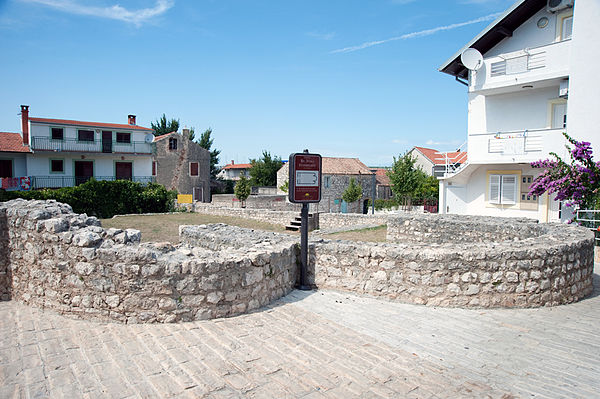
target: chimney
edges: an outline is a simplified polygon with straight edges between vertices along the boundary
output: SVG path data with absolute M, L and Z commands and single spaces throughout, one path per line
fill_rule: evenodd
M 183 128 L 182 131 L 182 135 L 185 137 L 189 137 L 190 133 L 190 129 L 186 128 Z
M 22 132 L 22 136 L 23 144 L 25 145 L 29 145 L 29 109 L 28 111 L 29 106 L 27 105 L 21 105 L 21 110 Z
M 128 124 L 131 125 L 136 125 L 136 115 L 130 115 L 132 114 L 128 115 Z
M 234 165 L 234 160 L 231 160 L 231 165 Z

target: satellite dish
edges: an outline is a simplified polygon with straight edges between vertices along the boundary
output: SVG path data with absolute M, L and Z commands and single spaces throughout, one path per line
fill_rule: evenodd
M 146 134 L 145 138 L 145 142 L 148 143 L 152 143 L 154 139 L 154 135 L 151 133 L 147 133 L 149 134 Z
M 468 48 L 462 52 L 461 57 L 461 61 L 464 66 L 470 70 L 478 70 L 483 64 L 483 57 L 481 53 L 476 49 L 472 48 Z

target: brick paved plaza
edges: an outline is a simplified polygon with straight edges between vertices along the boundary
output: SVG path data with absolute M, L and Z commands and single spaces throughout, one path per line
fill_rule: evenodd
M 550 308 L 528 309 L 447 309 L 395 303 L 329 291 L 307 292 L 296 291 L 269 306 L 251 314 L 225 319 L 176 324 L 128 325 L 75 320 L 10 301 L 0 303 L 0 398 L 97 398 L 171 397 L 250 398 L 510 398 L 595 398 L 600 390 L 600 343 L 598 339 L 600 326 L 600 277 L 596 274 L 592 296 L 578 303 Z

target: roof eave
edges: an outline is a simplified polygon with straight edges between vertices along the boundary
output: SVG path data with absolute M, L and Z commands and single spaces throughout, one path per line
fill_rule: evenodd
M 463 51 L 471 47 L 478 41 L 487 34 L 491 32 L 493 28 L 500 24 L 507 16 L 511 14 L 514 10 L 527 1 L 528 0 L 518 0 L 508 9 L 501 14 L 490 24 L 475 37 L 472 39 L 457 52 L 438 68 L 438 71 L 448 74 L 452 76 L 459 76 L 459 73 L 454 73 L 450 71 L 446 71 L 448 67 L 459 58 Z

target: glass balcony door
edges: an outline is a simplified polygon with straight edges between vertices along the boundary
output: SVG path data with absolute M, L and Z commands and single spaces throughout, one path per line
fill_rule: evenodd
M 102 152 L 105 153 L 112 153 L 112 131 L 102 131 Z

